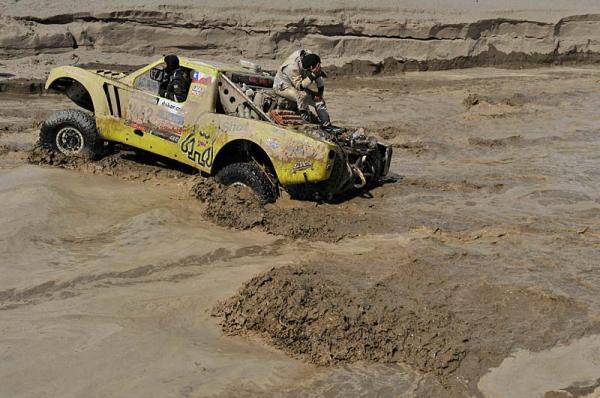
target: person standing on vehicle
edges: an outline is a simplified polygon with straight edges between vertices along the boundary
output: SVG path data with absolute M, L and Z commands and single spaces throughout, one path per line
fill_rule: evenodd
M 321 69 L 321 61 L 319 56 L 307 50 L 298 50 L 289 56 L 277 71 L 274 82 L 274 87 L 276 94 L 297 103 L 298 108 L 302 116 L 305 121 L 310 121 L 310 114 L 309 107 L 314 107 L 322 126 L 327 127 L 331 126 L 330 117 L 323 97 L 324 91 L 324 80 L 325 74 Z M 308 88 L 314 83 L 317 87 L 317 92 Z
M 164 70 L 165 74 L 160 85 L 159 92 L 159 96 L 178 102 L 183 102 L 186 100 L 190 83 L 189 72 L 179 66 L 179 58 L 175 55 L 167 55 L 164 59 L 166 66 Z

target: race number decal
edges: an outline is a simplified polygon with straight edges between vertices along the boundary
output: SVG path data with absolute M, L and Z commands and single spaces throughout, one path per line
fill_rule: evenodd
M 189 159 L 197 164 L 202 167 L 211 167 L 213 160 L 213 153 L 212 146 L 209 146 L 201 148 L 197 148 L 195 134 L 189 134 L 182 142 L 180 146 L 181 151 L 186 154 Z M 202 137 L 208 138 L 208 134 L 202 133 Z

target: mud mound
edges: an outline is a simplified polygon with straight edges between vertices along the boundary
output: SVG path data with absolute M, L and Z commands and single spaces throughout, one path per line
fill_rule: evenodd
M 515 135 L 516 136 L 511 136 L 503 138 L 497 139 L 489 139 L 478 137 L 472 137 L 467 140 L 469 144 L 474 146 L 489 147 L 489 148 L 504 147 L 510 145 L 517 145 L 523 141 L 521 136 Z
M 365 269 L 365 259 L 339 258 L 330 257 L 329 263 L 276 268 L 247 282 L 237 295 L 219 304 L 212 314 L 221 317 L 221 325 L 225 333 L 233 335 L 255 333 L 294 357 L 320 365 L 327 365 L 365 360 L 387 363 L 403 362 L 420 371 L 436 376 L 445 387 L 457 396 L 472 396 L 478 379 L 491 367 L 496 366 L 514 350 L 520 347 L 536 351 L 554 346 L 557 342 L 577 338 L 592 331 L 585 309 L 569 299 L 537 288 L 495 285 L 481 281 L 479 274 L 469 275 L 460 270 L 460 265 L 439 267 L 417 260 L 399 262 L 389 258 L 379 259 Z M 393 270 L 387 276 L 380 273 L 384 269 Z
M 385 140 L 392 140 L 405 133 L 404 130 L 396 126 L 385 126 L 387 127 L 369 129 L 369 133 L 373 133 L 374 134 Z
M 198 177 L 192 188 L 192 194 L 206 204 L 204 212 L 205 216 L 209 218 L 218 225 L 240 229 L 249 229 L 258 226 L 263 225 L 265 220 L 265 210 L 253 193 L 249 190 L 245 188 L 231 186 L 227 187 L 220 184 L 213 179 Z
M 58 152 L 48 150 L 36 144 L 28 154 L 28 162 L 32 164 L 43 165 L 55 166 L 57 167 L 74 168 L 83 164 L 82 160 L 66 156 Z
M 28 154 L 28 162 L 32 164 L 51 166 L 62 168 L 112 176 L 116 176 L 125 180 L 132 180 L 149 181 L 159 178 L 174 179 L 187 177 L 191 171 L 187 170 L 169 168 L 170 164 L 163 163 L 157 158 L 149 154 L 125 150 L 106 154 L 94 161 L 66 156 L 58 152 L 48 150 L 36 144 Z
M 237 296 L 222 304 L 215 310 L 215 314 L 223 317 L 222 324 L 224 330 L 230 334 L 238 334 L 244 331 L 253 331 L 269 338 L 274 345 L 297 357 L 321 365 L 367 360 L 386 362 L 405 362 L 422 371 L 443 375 L 454 371 L 464 356 L 468 331 L 456 323 L 451 314 L 443 310 L 412 307 L 399 304 L 386 291 L 377 285 L 358 294 L 327 278 L 317 268 L 284 267 L 270 271 L 249 281 Z
M 480 95 L 471 93 L 466 97 L 463 100 L 463 105 L 468 109 L 469 109 L 474 106 L 479 104 L 482 100 L 487 102 L 487 98 L 482 98 Z
M 518 93 L 514 94 L 509 97 L 496 98 L 489 96 L 485 96 L 478 94 L 474 93 L 470 93 L 463 101 L 463 105 L 468 109 L 481 104 L 494 105 L 505 105 L 513 107 L 520 107 L 525 105 L 529 101 L 525 95 Z
M 496 97 L 484 96 L 477 94 L 470 94 L 463 100 L 463 104 L 467 110 L 465 117 L 468 119 L 476 119 L 479 117 L 501 118 L 525 113 L 534 112 L 538 109 L 534 106 L 528 106 L 529 99 L 523 95 L 518 93 L 508 97 Z
M 261 205 L 249 189 L 230 186 L 226 187 L 219 184 L 214 179 L 198 177 L 192 188 L 192 194 L 206 204 L 204 212 L 205 216 L 217 224 L 222 226 L 245 230 L 257 227 L 266 232 L 277 235 L 281 235 L 297 239 L 302 239 L 335 242 L 345 237 L 349 237 L 372 231 L 375 225 L 381 225 L 378 219 L 366 220 L 351 209 L 351 206 L 318 205 L 313 203 L 300 202 L 290 203 L 282 199 L 275 204 Z

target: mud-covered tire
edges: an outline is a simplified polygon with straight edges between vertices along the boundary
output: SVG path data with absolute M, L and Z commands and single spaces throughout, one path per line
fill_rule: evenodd
M 276 186 L 274 177 L 269 175 L 263 168 L 256 163 L 250 163 L 244 162 L 242 163 L 233 163 L 226 166 L 217 172 L 215 177 L 218 182 L 224 185 L 241 184 L 251 189 L 262 203 L 270 203 L 275 202 L 278 192 Z
M 87 159 L 92 159 L 100 153 L 102 145 L 102 141 L 97 130 L 94 116 L 86 112 L 78 110 L 62 110 L 53 114 L 46 119 L 42 125 L 40 131 L 40 145 L 46 149 L 59 152 L 69 156 L 79 157 Z

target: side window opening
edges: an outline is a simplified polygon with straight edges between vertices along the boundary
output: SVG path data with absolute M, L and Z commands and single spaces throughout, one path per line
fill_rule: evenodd
M 158 95 L 160 84 L 160 82 L 152 79 L 150 75 L 151 73 L 151 69 L 137 78 L 134 83 L 134 87 L 137 89 L 148 92 L 155 95 Z
M 165 63 L 150 70 L 138 77 L 134 83 L 135 88 L 149 93 L 154 95 L 181 103 L 186 102 L 189 93 L 193 71 L 191 69 L 181 66 L 172 73 L 168 74 L 165 70 Z

